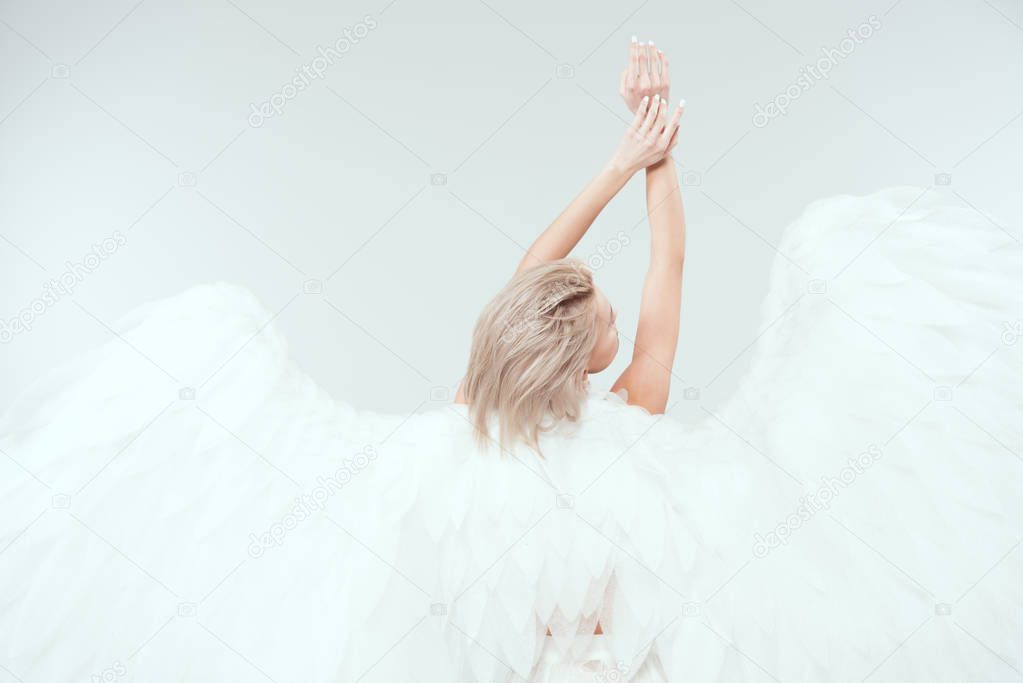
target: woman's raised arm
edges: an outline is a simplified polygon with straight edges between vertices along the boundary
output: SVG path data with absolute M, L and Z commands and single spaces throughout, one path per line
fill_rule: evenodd
M 636 172 L 664 158 L 667 142 L 653 129 L 663 123 L 663 104 L 659 97 L 641 99 L 635 110 L 634 119 L 625 132 L 616 151 L 601 171 L 552 223 L 538 236 L 522 259 L 516 272 L 546 262 L 567 257 L 603 209 Z
M 650 262 L 645 279 L 632 361 L 613 386 L 613 390 L 626 389 L 629 403 L 642 406 L 654 414 L 665 412 L 670 386 L 671 372 L 678 342 L 685 247 L 685 219 L 681 195 L 673 160 L 669 156 L 657 164 L 647 168 L 647 209 L 651 232 L 651 249 Z M 666 97 L 668 78 L 668 65 L 662 54 L 640 45 L 639 50 L 648 50 L 652 70 L 656 70 Z M 667 129 L 672 131 L 671 148 L 676 143 L 678 125 L 684 110 L 684 100 L 677 108 Z
M 516 273 L 542 263 L 566 257 L 585 234 L 599 214 L 613 197 L 623 188 L 634 172 L 633 170 L 609 163 L 535 240 L 519 263 Z
M 536 240 L 520 264 L 517 272 L 538 264 L 566 257 L 607 203 L 636 172 L 662 161 L 669 151 L 674 139 L 674 127 L 666 123 L 667 102 L 656 96 L 642 98 L 633 119 L 622 138 L 616 151 L 601 173 Z M 466 403 L 461 381 L 456 392 L 455 403 Z

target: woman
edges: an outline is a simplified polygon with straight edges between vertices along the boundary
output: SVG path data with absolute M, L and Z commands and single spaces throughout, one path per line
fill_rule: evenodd
M 591 183 L 534 242 L 520 262 L 514 280 L 485 308 L 475 328 L 468 373 L 457 394 L 456 403 L 469 404 L 477 432 L 485 444 L 491 415 L 496 416 L 506 439 L 523 438 L 536 448 L 541 422 L 577 418 L 588 389 L 588 374 L 601 372 L 610 365 L 619 349 L 615 310 L 581 263 L 564 261 L 603 209 L 636 172 L 646 169 L 648 215 L 651 229 L 651 259 L 644 287 L 633 359 L 612 389 L 626 394 L 630 403 L 661 414 L 666 408 L 677 341 L 685 244 L 685 218 L 671 151 L 676 144 L 685 102 L 680 103 L 668 119 L 669 64 L 662 52 L 632 42 L 629 68 L 623 73 L 621 93 L 635 116 L 611 159 Z
M 622 89 L 636 116 L 609 165 L 536 241 L 513 280 L 481 314 L 458 404 L 405 417 L 361 411 L 330 397 L 292 363 L 270 315 L 249 292 L 225 285 L 200 286 L 129 316 L 116 339 L 32 389 L 0 424 L 0 668 L 16 680 L 570 680 L 954 680 L 1006 678 L 1018 664 L 1021 596 L 1013 572 L 1023 470 L 1015 454 L 1023 440 L 1020 346 L 1005 341 L 1023 299 L 1023 265 L 1000 231 L 932 192 L 898 189 L 816 203 L 784 234 L 763 309 L 765 323 L 737 393 L 695 425 L 683 425 L 664 414 L 677 335 L 684 245 L 684 215 L 670 155 L 682 110 L 666 115 L 667 62 L 649 46 L 632 45 Z M 617 349 L 614 310 L 585 268 L 563 259 L 630 174 L 645 168 L 653 246 L 632 362 L 608 394 L 588 385 L 587 376 L 608 366 Z

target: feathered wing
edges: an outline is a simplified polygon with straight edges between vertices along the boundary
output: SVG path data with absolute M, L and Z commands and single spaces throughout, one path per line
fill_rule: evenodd
M 690 554 L 690 569 L 660 576 L 694 591 L 687 613 L 659 636 L 655 648 L 667 670 L 699 680 L 726 678 L 797 680 L 1009 680 L 1023 670 L 1023 623 L 1018 616 L 1023 597 L 1011 577 L 1019 574 L 1023 511 L 1023 389 L 1022 337 L 1023 249 L 983 217 L 933 190 L 896 189 L 861 198 L 841 197 L 813 204 L 784 234 L 763 309 L 763 327 L 747 372 L 734 396 L 685 438 L 687 456 L 673 463 L 672 482 L 682 484 L 677 500 L 679 537 L 696 536 L 679 550 Z M 684 483 L 723 466 L 735 479 L 708 478 L 725 484 L 715 504 Z M 635 448 L 651 460 L 672 449 L 673 430 L 654 428 Z
M 621 636 L 619 649 L 641 651 L 655 635 L 658 580 L 617 566 L 622 546 L 604 531 L 623 516 L 647 517 L 671 503 L 651 482 L 651 473 L 625 466 L 614 476 L 623 486 L 595 507 L 577 494 L 615 455 L 615 407 L 593 398 L 594 418 L 548 436 L 545 459 L 527 450 L 478 452 L 464 407 L 449 406 L 405 416 L 360 411 L 327 395 L 292 363 L 272 315 L 250 293 L 232 286 L 210 284 L 141 308 L 117 327 L 117 337 L 34 386 L 0 421 L 0 510 L 0 664 L 24 680 L 64 680 L 92 676 L 151 681 L 216 680 L 476 680 L 563 679 L 553 668 L 563 660 L 589 660 L 596 672 L 609 672 L 607 650 L 591 651 L 598 622 Z
M 1003 343 L 1004 323 L 1019 319 L 1019 249 L 1001 249 L 1003 234 L 930 195 L 894 191 L 816 204 L 787 232 L 764 309 L 766 328 L 740 391 L 699 426 L 690 427 L 594 393 L 583 419 L 543 438 L 544 458 L 523 449 L 477 453 L 463 408 L 451 407 L 405 417 L 359 411 L 328 396 L 291 363 L 269 313 L 242 289 L 202 286 L 138 312 L 116 339 L 31 392 L 1 424 L 0 567 L 0 662 L 23 679 L 59 680 L 119 667 L 136 680 L 567 680 L 570 674 L 589 680 L 829 680 L 873 676 L 962 679 L 966 670 L 997 678 L 1016 665 L 1018 591 L 996 600 L 1016 559 L 1003 555 L 1016 539 L 1019 428 L 1019 348 Z M 822 487 L 821 477 L 837 478 L 827 509 L 815 511 L 774 548 L 771 533 Z M 870 456 L 849 483 L 841 480 L 848 457 Z
M 933 191 L 894 189 L 863 198 L 841 197 L 813 204 L 784 234 L 763 308 L 763 329 L 737 393 L 694 428 L 611 400 L 591 402 L 588 418 L 574 435 L 549 440 L 547 470 L 564 502 L 503 557 L 499 567 L 520 569 L 520 593 L 552 598 L 570 617 L 554 635 L 554 649 L 595 647 L 604 657 L 593 670 L 622 679 L 667 680 L 954 680 L 1011 678 L 1022 663 L 1023 624 L 1016 616 L 1023 598 L 1011 578 L 1023 559 L 1012 555 L 1020 540 L 1023 424 L 1023 364 L 1016 338 L 1022 338 L 1023 253 L 1009 237 L 976 213 Z M 564 553 L 555 573 L 531 575 L 534 545 L 545 559 Z M 486 605 L 507 591 L 491 573 L 480 580 L 479 597 Z M 604 638 L 573 638 L 589 632 L 585 604 L 594 604 Z M 588 559 L 602 565 L 603 574 L 571 565 Z
M 283 339 L 268 322 L 273 317 L 246 291 L 224 285 L 198 287 L 135 312 L 119 329 L 119 337 L 64 368 L 26 394 L 1 422 L 0 501 L 0 664 L 24 680 L 68 680 L 113 672 L 128 680 L 354 680 L 387 653 L 377 643 L 395 644 L 429 610 L 430 600 L 418 578 L 392 570 L 399 537 L 389 529 L 409 508 L 414 495 L 399 493 L 417 453 L 407 448 L 388 449 L 390 438 L 424 417 L 380 415 L 332 400 L 289 361 Z M 359 529 L 348 528 L 340 519 L 348 500 L 363 505 L 364 520 Z M 390 606 L 396 601 L 418 605 L 416 618 Z M 387 510 L 383 502 L 405 501 Z

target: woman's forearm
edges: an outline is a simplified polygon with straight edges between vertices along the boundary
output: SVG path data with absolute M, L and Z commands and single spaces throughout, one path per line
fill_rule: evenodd
M 662 161 L 671 149 L 681 113 L 681 106 L 669 123 L 667 119 L 668 103 L 657 96 L 643 98 L 634 114 L 634 119 L 626 130 L 608 164 L 533 243 L 520 263 L 517 272 L 544 262 L 564 258 L 576 245 L 606 205 L 624 186 L 634 173 Z
M 675 167 L 671 158 L 667 158 L 655 166 L 648 168 L 646 176 L 647 184 L 646 192 L 648 217 L 651 230 L 651 267 L 677 269 L 681 270 L 685 254 L 685 219 L 682 199 Z
M 640 311 L 632 361 L 613 386 L 613 392 L 623 388 L 628 392 L 628 403 L 642 406 L 652 413 L 663 413 L 666 409 L 671 381 L 671 369 L 673 365 L 679 336 L 682 278 L 685 249 L 685 222 L 680 191 L 672 159 L 668 157 L 663 162 L 647 168 L 647 209 L 651 232 L 651 251 L 650 264 L 644 281 Z
M 563 258 L 570 253 L 608 203 L 625 185 L 633 173 L 631 169 L 624 168 L 611 161 L 604 168 L 533 243 L 519 264 L 518 271 L 549 261 Z
M 661 365 L 670 368 L 673 362 L 677 344 L 680 316 L 682 280 L 685 251 L 685 217 L 679 185 L 673 161 L 669 158 L 647 170 L 647 206 L 651 235 L 650 262 L 644 284 L 636 342 L 637 350 L 649 355 Z

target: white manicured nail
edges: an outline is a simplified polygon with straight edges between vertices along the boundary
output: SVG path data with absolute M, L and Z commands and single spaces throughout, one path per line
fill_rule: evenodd
M 648 44 L 651 46 L 655 46 L 653 45 L 655 44 L 653 40 L 650 40 Z
M 686 104 L 686 100 L 684 98 L 680 100 L 679 104 L 680 108 L 684 108 Z
M 631 42 L 633 43 L 637 43 L 638 41 L 637 36 L 633 35 L 631 38 Z

